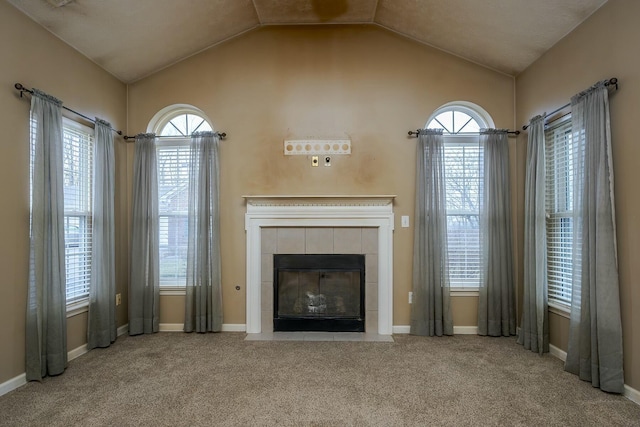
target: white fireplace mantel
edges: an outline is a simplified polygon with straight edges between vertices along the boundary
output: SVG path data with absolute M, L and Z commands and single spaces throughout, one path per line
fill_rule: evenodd
M 246 293 L 247 302 L 246 313 L 246 333 L 262 333 L 261 316 L 261 229 L 265 227 L 369 227 L 378 228 L 378 335 L 391 335 L 393 319 L 393 240 L 394 220 L 393 205 L 394 195 L 329 195 L 325 196 L 311 195 L 294 196 L 290 195 L 260 195 L 256 196 L 244 196 L 247 208 L 245 216 L 246 244 L 246 274 L 247 278 Z

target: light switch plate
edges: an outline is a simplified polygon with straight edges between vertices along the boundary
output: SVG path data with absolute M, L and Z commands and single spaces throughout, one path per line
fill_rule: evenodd
M 404 228 L 408 228 L 409 226 L 409 216 L 407 215 L 405 215 L 401 217 L 401 226 Z

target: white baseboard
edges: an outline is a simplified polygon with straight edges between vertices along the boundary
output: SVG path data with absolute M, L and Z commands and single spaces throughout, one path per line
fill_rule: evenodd
M 395 334 L 409 334 L 410 332 L 410 326 L 408 325 L 393 325 L 392 328 L 392 333 Z
M 71 361 L 75 359 L 88 352 L 87 345 L 86 343 L 68 352 L 67 361 Z
M 73 360 L 85 354 L 90 350 L 87 349 L 87 345 L 86 343 L 68 352 L 68 361 Z M 128 324 L 125 324 L 117 329 L 117 336 L 122 336 L 128 332 Z
M 454 326 L 454 335 L 477 335 L 478 333 L 478 327 L 476 326 Z
M 454 335 L 477 335 L 477 326 L 454 326 Z M 410 334 L 410 325 L 394 325 L 392 328 L 392 334 Z
M 117 328 L 117 337 L 124 335 L 128 333 L 129 326 L 128 323 Z
M 553 356 L 559 359 L 564 362 L 566 361 L 567 353 L 563 350 L 555 346 L 550 344 L 549 347 L 549 353 Z
M 160 323 L 159 326 L 159 331 L 162 332 L 183 332 L 184 328 L 184 324 L 182 323 Z
M 184 323 L 160 323 L 159 328 L 159 332 L 182 332 L 184 329 Z M 246 332 L 246 324 L 223 324 L 221 332 Z
M 246 332 L 246 324 L 223 324 L 222 327 L 221 331 L 224 332 Z
M 27 374 L 23 373 L 11 379 L 6 381 L 0 385 L 0 396 L 4 395 L 26 384 L 26 375 Z
M 624 396 L 633 402 L 639 405 L 640 405 L 640 391 L 637 390 L 625 384 L 624 389 Z

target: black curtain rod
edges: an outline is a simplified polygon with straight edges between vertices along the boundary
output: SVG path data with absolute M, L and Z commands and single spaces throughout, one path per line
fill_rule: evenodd
M 188 136 L 155 136 L 155 138 L 188 138 Z M 225 139 L 227 135 L 225 132 L 215 132 L 220 139 Z M 124 139 L 128 142 L 134 142 L 134 141 L 136 137 L 134 136 L 126 136 L 125 134 Z M 131 141 L 128 140 L 133 140 Z
M 415 131 L 410 131 L 408 132 L 408 136 L 419 136 L 421 131 L 425 129 L 418 129 Z M 462 133 L 457 135 L 480 135 L 483 133 L 479 132 L 470 132 L 468 133 Z M 506 132 L 507 134 L 518 135 L 520 134 L 520 131 L 516 130 L 514 131 L 510 131 L 510 130 Z
M 616 90 L 618 89 L 618 79 L 614 77 L 606 81 L 604 85 L 608 87 L 610 86 Z M 547 117 L 551 117 L 555 114 L 570 106 L 571 104 L 572 103 L 568 103 L 556 109 L 549 113 L 546 113 L 543 115 Z M 527 130 L 529 126 L 528 124 L 522 126 L 522 130 Z
M 90 122 L 95 124 L 95 120 L 88 117 L 78 112 L 63 105 L 62 104 L 62 108 L 72 113 L 81 117 Z M 33 95 L 33 90 L 28 89 L 25 87 L 20 83 L 16 83 L 14 86 L 19 92 L 20 90 L 20 97 L 22 97 L 24 92 L 26 92 L 32 95 Z M 122 135 L 122 131 L 114 129 L 115 128 L 110 127 L 111 130 L 115 132 L 119 135 Z

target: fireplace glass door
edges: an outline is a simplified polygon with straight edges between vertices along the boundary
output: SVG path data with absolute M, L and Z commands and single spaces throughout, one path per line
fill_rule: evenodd
M 364 282 L 364 255 L 296 255 L 276 254 L 274 258 L 274 331 L 364 331 Z

